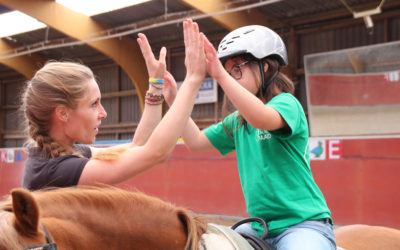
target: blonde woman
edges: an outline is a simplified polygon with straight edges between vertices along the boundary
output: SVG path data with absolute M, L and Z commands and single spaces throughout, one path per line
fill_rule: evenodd
M 196 23 L 189 20 L 183 23 L 185 48 L 186 53 L 185 62 L 187 73 L 182 86 L 177 95 L 174 103 L 161 121 L 161 104 L 164 98 L 162 93 L 166 94 L 165 99 L 169 98 L 168 92 L 176 86 L 167 86 L 162 90 L 165 71 L 165 48 L 161 49 L 159 60 L 154 57 L 145 35 L 139 34 L 138 42 L 146 62 L 149 75 L 150 86 L 145 98 L 146 102 L 144 112 L 132 143 L 105 149 L 94 148 L 86 145 L 94 143 L 101 121 L 108 115 L 101 104 L 101 94 L 92 72 L 89 68 L 81 64 L 66 62 L 50 62 L 40 69 L 28 83 L 26 90 L 23 96 L 23 110 L 28 123 L 28 129 L 31 140 L 28 158 L 25 163 L 22 187 L 32 190 L 48 187 L 63 187 L 81 184 L 94 184 L 98 183 L 115 184 L 122 182 L 154 166 L 167 160 L 184 128 L 192 110 L 195 98 L 200 85 L 205 76 L 205 58 L 203 40 Z

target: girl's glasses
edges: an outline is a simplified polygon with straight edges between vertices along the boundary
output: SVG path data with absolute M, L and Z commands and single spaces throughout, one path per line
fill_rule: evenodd
M 242 78 L 242 74 L 241 67 L 247 64 L 248 63 L 250 62 L 248 61 L 246 61 L 239 64 L 235 65 L 234 65 L 230 71 L 229 70 L 229 74 L 235 79 L 238 80 Z

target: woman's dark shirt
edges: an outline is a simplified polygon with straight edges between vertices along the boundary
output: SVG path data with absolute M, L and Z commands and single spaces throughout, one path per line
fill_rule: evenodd
M 91 151 L 89 147 L 81 144 L 74 145 L 74 150 L 75 150 L 82 154 L 83 158 L 73 155 L 66 155 L 54 158 L 50 158 L 46 157 L 42 150 L 37 147 L 30 148 L 28 158 L 24 164 L 22 187 L 31 190 L 41 189 L 47 187 L 63 187 L 74 186 L 78 184 L 81 175 L 84 167 L 91 157 Z

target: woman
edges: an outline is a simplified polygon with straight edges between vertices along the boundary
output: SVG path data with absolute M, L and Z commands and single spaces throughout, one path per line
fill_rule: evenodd
M 216 149 L 223 155 L 236 150 L 239 174 L 249 216 L 263 218 L 268 223 L 269 233 L 266 241 L 279 249 L 319 249 L 323 250 L 336 248 L 332 225 L 331 214 L 323 195 L 313 179 L 310 167 L 308 143 L 308 125 L 302 106 L 294 96 L 294 85 L 290 79 L 280 72 L 280 67 L 287 65 L 287 52 L 282 40 L 274 31 L 262 26 L 252 25 L 236 29 L 223 38 L 216 52 L 211 43 L 205 38 L 205 49 L 208 73 L 217 81 L 237 110 L 222 121 L 201 131 L 192 120 L 189 120 L 182 136 L 187 147 L 192 151 L 210 150 Z M 259 223 L 241 225 L 236 231 L 253 235 L 261 235 L 263 228 Z M 168 81 L 175 82 L 171 75 L 167 75 Z
M 50 62 L 37 72 L 28 85 L 23 96 L 23 108 L 28 124 L 28 129 L 32 142 L 25 165 L 23 176 L 23 187 L 33 190 L 51 186 L 56 187 L 62 187 L 75 185 L 103 183 L 108 184 L 116 184 L 126 180 L 158 164 L 167 160 L 181 134 L 191 112 L 198 89 L 205 75 L 205 60 L 203 40 L 196 23 L 189 20 L 184 22 L 184 37 L 186 53 L 185 64 L 187 71 L 187 75 L 174 103 L 161 121 L 161 104 L 163 100 L 162 93 L 167 94 L 174 86 L 166 86 L 167 89 L 162 90 L 162 84 L 165 71 L 165 48 L 161 49 L 159 61 L 155 59 L 147 40 L 143 34 L 139 34 L 138 41 L 148 69 L 150 86 L 145 98 L 145 109 L 132 144 L 103 149 L 86 146 L 93 143 L 102 119 L 106 118 L 106 113 L 100 102 L 101 98 L 99 88 L 91 71 L 88 67 L 76 63 L 62 62 Z M 119 157 L 112 157 L 113 152 Z

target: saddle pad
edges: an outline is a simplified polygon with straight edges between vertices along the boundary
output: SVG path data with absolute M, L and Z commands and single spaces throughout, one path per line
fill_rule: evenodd
M 215 250 L 219 249 L 230 250 L 254 250 L 248 242 L 239 234 L 229 227 L 210 223 L 208 225 L 208 231 L 204 234 L 202 236 L 199 243 L 199 250 Z

